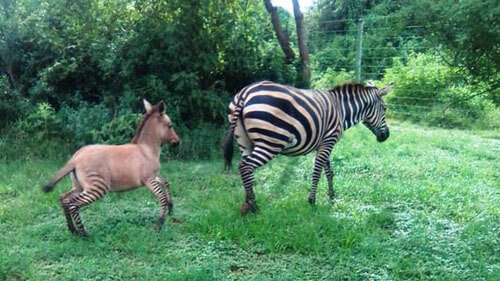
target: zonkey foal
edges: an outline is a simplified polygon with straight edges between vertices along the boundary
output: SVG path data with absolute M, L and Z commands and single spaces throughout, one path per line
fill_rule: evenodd
M 160 165 L 159 157 L 162 143 L 167 143 L 175 147 L 179 142 L 179 138 L 172 126 L 171 120 L 165 113 L 165 103 L 162 101 L 153 106 L 148 101 L 144 100 L 146 112 L 130 144 L 116 145 L 88 145 L 78 150 L 66 164 L 61 168 L 50 182 L 42 188 L 46 192 L 52 191 L 56 183 L 69 173 L 72 181 L 72 189 L 59 197 L 66 219 L 69 230 L 81 236 L 88 236 L 79 215 L 80 208 L 93 202 L 104 196 L 108 191 L 127 191 L 144 185 L 150 189 L 159 200 L 161 205 L 159 219 L 155 226 L 157 230 L 161 229 L 165 219 L 165 213 L 167 205 L 170 215 L 173 205 L 169 193 L 169 184 L 158 176 Z

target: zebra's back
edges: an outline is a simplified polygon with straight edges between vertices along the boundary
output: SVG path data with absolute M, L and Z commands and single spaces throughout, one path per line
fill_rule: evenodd
M 317 148 L 320 143 L 327 137 L 338 124 L 337 112 L 332 97 L 326 92 L 314 90 L 305 90 L 266 81 L 249 85 L 235 96 L 232 105 L 233 110 L 239 102 L 242 107 L 241 118 L 245 131 L 252 143 L 259 143 L 274 151 L 289 155 L 300 155 L 308 153 Z

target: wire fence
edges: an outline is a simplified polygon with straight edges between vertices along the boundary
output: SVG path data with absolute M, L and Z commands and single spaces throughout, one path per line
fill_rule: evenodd
M 308 30 L 309 43 L 314 42 L 318 45 L 310 47 L 319 49 L 328 47 L 331 54 L 340 54 L 343 61 L 348 62 L 342 67 L 346 71 L 355 73 L 356 80 L 360 81 L 373 80 L 380 80 L 386 75 L 386 70 L 393 67 L 395 61 L 407 61 L 409 53 L 419 53 L 427 51 L 429 48 L 425 40 L 426 27 L 420 23 L 407 23 L 400 27 L 404 15 L 393 15 L 391 16 L 376 16 L 358 19 L 348 18 L 350 19 L 330 20 L 316 22 L 317 26 Z M 431 112 L 435 113 L 440 111 L 444 114 L 452 112 L 456 114 L 462 114 L 466 116 L 473 115 L 474 111 L 453 106 L 454 101 L 444 98 L 443 92 L 439 97 L 437 91 L 414 89 L 414 92 L 423 97 L 417 97 L 393 96 L 389 98 L 387 104 L 389 114 L 395 114 L 401 116 L 423 117 Z M 328 68 L 331 63 L 335 63 L 336 58 L 328 57 L 324 58 L 316 58 L 315 65 L 323 69 Z M 446 73 L 448 79 L 465 80 L 464 75 Z M 399 20 L 399 24 L 396 28 L 393 20 Z

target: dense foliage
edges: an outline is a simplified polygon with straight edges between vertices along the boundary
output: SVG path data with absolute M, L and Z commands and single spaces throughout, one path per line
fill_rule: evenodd
M 2 2 L 1 11 L 2 48 L 0 54 L 3 75 L 1 80 L 2 94 L 17 104 L 4 105 L 2 122 L 13 121 L 23 113 L 16 108 L 26 99 L 34 105 L 40 102 L 48 102 L 57 109 L 65 106 L 78 107 L 82 101 L 92 104 L 102 103 L 115 114 L 125 110 L 140 110 L 140 98 L 145 97 L 153 100 L 166 99 L 171 116 L 192 125 L 202 121 L 220 123 L 228 96 L 248 83 L 263 78 L 292 83 L 290 67 L 285 66 L 265 13 L 260 4 L 253 1 L 227 1 L 223 6 L 217 1 L 169 1 L 163 4 L 156 1 L 57 1 L 24 0 Z
M 215 0 L 190 1 L 114 0 L 65 1 L 61 0 L 1 0 L 0 8 L 0 130 L 4 132 L 0 144 L 13 140 L 37 146 L 59 140 L 71 149 L 93 142 L 121 143 L 131 139 L 139 113 L 143 112 L 141 99 L 146 98 L 154 102 L 162 99 L 166 101 L 169 114 L 186 142 L 175 154 L 195 156 L 217 147 L 222 136 L 226 105 L 231 96 L 244 85 L 264 78 L 293 85 L 297 83 L 296 62 L 286 63 L 271 26 L 269 15 L 261 1 Z M 320 0 L 305 14 L 314 86 L 328 88 L 335 84 L 353 80 L 356 40 L 360 18 L 364 19 L 362 78 L 383 81 L 396 80 L 397 86 L 393 99 L 392 116 L 442 126 L 498 128 L 500 49 L 499 7 L 495 1 L 448 1 L 446 10 L 441 4 L 425 0 L 414 1 Z M 284 30 L 297 54 L 296 37 L 293 15 L 280 8 L 279 13 Z M 431 107 L 430 114 L 407 114 L 420 111 L 416 106 Z M 431 104 L 422 99 L 434 99 Z
M 455 127 L 478 127 L 486 129 L 499 128 L 500 116 L 500 60 L 500 10 L 497 1 L 429 1 L 425 0 L 413 1 L 345 1 L 341 0 L 331 1 L 321 0 L 316 2 L 309 16 L 309 44 L 313 54 L 313 85 L 320 87 L 328 87 L 333 82 L 354 81 L 356 51 L 360 22 L 363 21 L 361 75 L 362 80 L 379 80 L 396 82 L 396 90 L 389 97 L 390 103 L 390 114 L 394 117 L 440 126 Z

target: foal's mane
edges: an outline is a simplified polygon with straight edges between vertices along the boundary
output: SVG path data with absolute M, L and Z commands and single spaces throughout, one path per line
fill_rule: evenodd
M 146 123 L 153 114 L 152 113 L 154 112 L 149 112 L 151 113 L 147 113 L 141 120 L 134 136 L 131 141 L 132 144 L 137 144 L 142 131 Z

